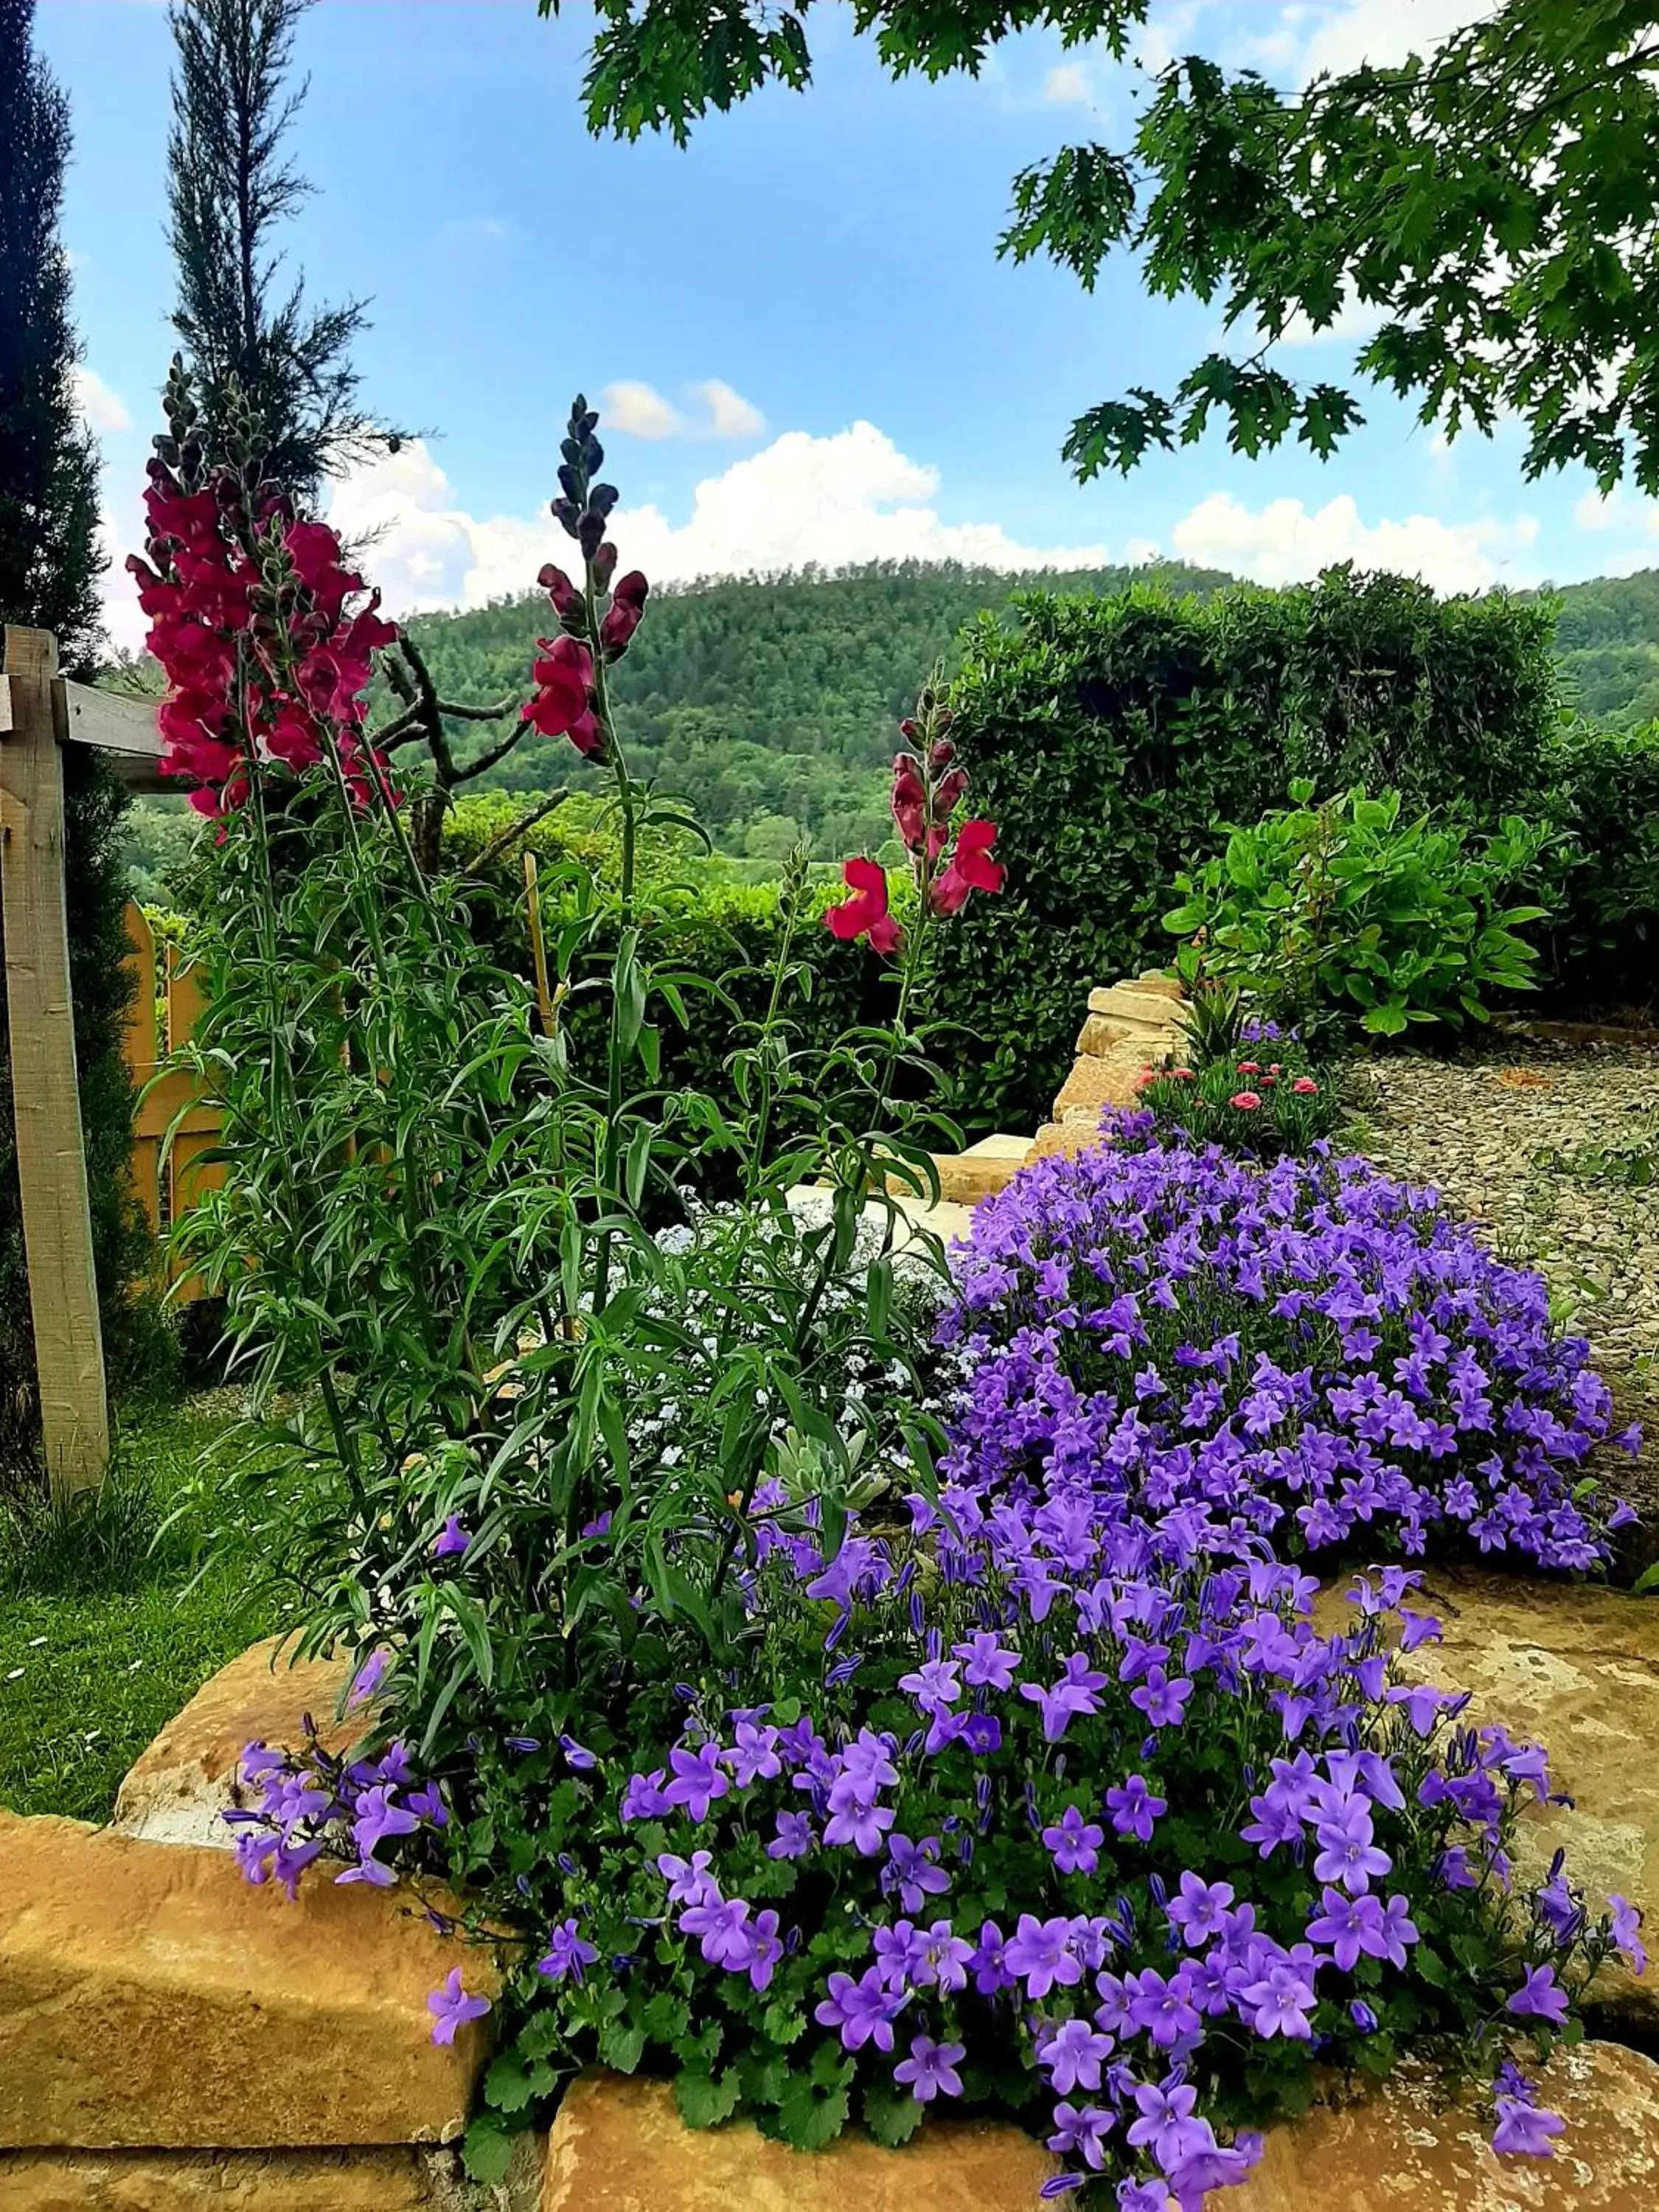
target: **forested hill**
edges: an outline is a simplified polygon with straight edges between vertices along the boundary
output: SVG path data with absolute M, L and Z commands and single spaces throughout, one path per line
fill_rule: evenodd
M 690 797 L 719 843 L 730 852 L 775 860 L 802 830 L 821 854 L 878 844 L 888 833 L 886 770 L 896 742 L 896 727 L 934 659 L 951 660 L 958 632 L 980 611 L 1006 606 L 1011 592 L 1030 587 L 1105 593 L 1150 579 L 1174 592 L 1207 593 L 1232 580 L 1219 572 L 1178 565 L 1016 575 L 957 565 L 902 562 L 764 579 L 716 579 L 654 592 L 645 623 L 611 678 L 631 762 L 668 789 Z M 531 641 L 552 625 L 546 599 L 538 595 L 466 612 L 421 617 L 410 624 L 445 696 L 470 702 L 491 700 L 526 685 Z M 530 738 L 476 787 L 536 790 L 573 779 L 571 750 L 563 741 Z
M 1599 578 L 1560 589 L 1556 646 L 1566 702 L 1588 717 L 1623 726 L 1659 719 L 1659 569 L 1649 569 L 1624 578 Z

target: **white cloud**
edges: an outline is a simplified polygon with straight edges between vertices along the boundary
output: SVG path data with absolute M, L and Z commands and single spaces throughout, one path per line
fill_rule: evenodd
M 708 380 L 692 387 L 696 396 L 705 402 L 708 417 L 707 427 L 708 434 L 719 438 L 743 440 L 763 435 L 767 426 L 763 414 L 728 384 L 720 380 Z
M 1092 106 L 1095 103 L 1095 92 L 1087 71 L 1077 63 L 1066 63 L 1050 68 L 1043 82 L 1041 96 L 1045 104 L 1061 106 L 1073 105 Z
M 1386 319 L 1388 311 L 1377 305 L 1361 301 L 1351 295 L 1346 298 L 1329 323 L 1317 329 L 1307 314 L 1299 312 L 1291 316 L 1277 343 L 1297 348 L 1334 343 L 1359 344 L 1374 335 Z
M 1273 586 L 1308 580 L 1328 565 L 1348 560 L 1361 567 L 1415 574 L 1440 591 L 1476 591 L 1500 581 L 1520 581 L 1509 569 L 1513 556 L 1532 546 L 1538 535 L 1538 524 L 1529 517 L 1454 524 L 1424 514 L 1366 525 L 1351 495 L 1339 495 L 1312 514 L 1298 500 L 1281 499 L 1253 511 L 1227 494 L 1214 493 L 1183 519 L 1170 533 L 1174 552 L 1192 562 L 1220 567 Z
M 676 526 L 656 505 L 617 509 L 611 527 L 624 563 L 663 583 L 709 574 L 770 571 L 815 562 L 828 567 L 876 559 L 954 559 L 1008 569 L 1098 566 L 1108 557 L 1103 544 L 1042 548 L 1021 544 L 994 523 L 945 523 L 931 503 L 939 489 L 938 471 L 906 457 L 874 425 L 860 421 L 833 436 L 786 432 L 760 452 L 697 483 L 689 520 Z M 333 487 L 328 517 L 349 540 L 368 540 L 364 562 L 393 613 L 481 603 L 528 590 L 544 561 L 567 559 L 569 542 L 551 518 L 476 517 L 459 505 L 447 478 L 421 441 L 351 473 Z
M 88 428 L 96 434 L 123 432 L 131 428 L 131 415 L 125 400 L 93 370 L 79 363 L 70 371 L 75 405 Z
M 624 380 L 607 386 L 602 394 L 604 416 L 611 428 L 652 441 L 679 435 L 685 426 L 677 410 L 648 383 Z
M 1367 63 L 1378 66 L 1397 65 L 1413 53 L 1427 54 L 1460 29 L 1495 12 L 1498 0 L 1352 0 L 1352 5 L 1311 18 L 1314 27 L 1303 53 L 1300 74 L 1304 82 L 1322 73 L 1341 73 Z M 1308 11 L 1297 10 L 1306 25 Z
M 709 379 L 689 386 L 689 396 L 701 404 L 691 413 L 675 406 L 649 383 L 626 380 L 608 385 L 602 394 L 604 417 L 610 428 L 652 441 L 694 435 L 740 441 L 763 435 L 767 425 L 762 412 L 723 380 Z

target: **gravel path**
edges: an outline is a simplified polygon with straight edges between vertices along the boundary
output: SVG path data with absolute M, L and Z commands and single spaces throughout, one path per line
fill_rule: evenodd
M 1393 1173 L 1440 1188 L 1456 1209 L 1480 1223 L 1494 1249 L 1518 1263 L 1539 1267 L 1572 1321 L 1590 1340 L 1623 1418 L 1643 1419 L 1650 1434 L 1638 1467 L 1622 1458 L 1601 1471 L 1637 1504 L 1647 1523 L 1641 1556 L 1659 1556 L 1659 1048 L 1619 1045 L 1566 1046 L 1510 1038 L 1490 1041 L 1451 1060 L 1404 1054 L 1358 1064 L 1347 1089 L 1357 1122 L 1346 1139 Z M 1632 1181 L 1632 1154 L 1650 1158 L 1652 1182 Z

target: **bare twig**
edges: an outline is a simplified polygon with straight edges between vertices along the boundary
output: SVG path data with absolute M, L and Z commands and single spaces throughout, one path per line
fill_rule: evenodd
M 471 864 L 468 873 L 480 875 L 489 863 L 501 856 L 511 845 L 563 803 L 570 795 L 567 787 L 559 787 L 544 800 L 486 844 Z

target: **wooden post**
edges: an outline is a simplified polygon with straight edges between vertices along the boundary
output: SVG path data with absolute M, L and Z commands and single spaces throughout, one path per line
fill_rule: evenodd
M 8 625 L 4 635 L 10 731 L 0 742 L 0 894 L 17 1162 L 46 1457 L 53 1493 L 64 1496 L 100 1483 L 109 1456 L 108 1416 L 76 1060 L 64 875 L 64 797 L 59 744 L 69 737 L 69 706 L 51 634 Z

